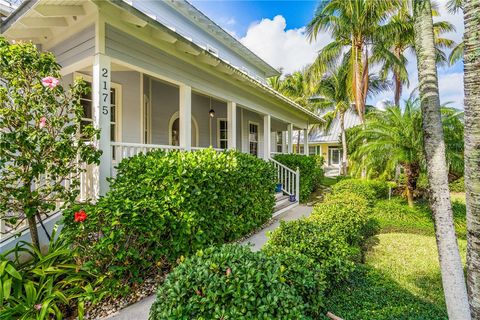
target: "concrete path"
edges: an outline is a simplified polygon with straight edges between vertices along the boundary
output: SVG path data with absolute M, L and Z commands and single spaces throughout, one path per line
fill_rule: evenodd
M 275 220 L 272 224 L 253 235 L 249 238 L 242 242 L 241 244 L 250 245 L 253 251 L 259 251 L 267 241 L 267 233 L 277 228 L 280 224 L 280 220 L 287 221 L 296 220 L 303 217 L 309 216 L 312 210 L 312 207 L 300 205 L 290 210 L 289 210 L 275 218 Z M 155 295 L 152 295 L 111 315 L 103 319 L 114 320 L 147 320 L 151 306 L 155 299 Z

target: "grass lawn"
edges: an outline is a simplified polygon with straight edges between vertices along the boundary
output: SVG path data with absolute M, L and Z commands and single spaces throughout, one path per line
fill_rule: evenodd
M 349 283 L 333 292 L 326 303 L 327 309 L 343 319 L 447 319 L 439 268 L 437 250 L 432 221 L 426 207 L 420 207 L 414 210 L 406 210 L 401 213 L 376 211 L 383 232 L 371 239 L 371 249 L 366 253 L 365 265 L 360 265 Z M 459 244 L 462 258 L 465 259 L 466 242 L 464 236 L 465 228 L 465 207 L 460 194 L 454 200 L 455 221 L 459 238 Z

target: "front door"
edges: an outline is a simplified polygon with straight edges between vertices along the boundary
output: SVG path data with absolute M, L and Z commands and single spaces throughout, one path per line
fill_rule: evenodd
M 336 166 L 340 165 L 341 159 L 341 152 L 340 148 L 336 147 L 329 147 L 329 165 L 332 166 Z

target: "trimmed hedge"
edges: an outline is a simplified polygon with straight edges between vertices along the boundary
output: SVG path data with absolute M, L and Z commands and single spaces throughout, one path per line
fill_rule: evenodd
M 354 179 L 344 179 L 335 184 L 332 188 L 332 193 L 337 193 L 348 192 L 359 195 L 365 198 L 370 206 L 373 206 L 376 200 L 379 199 L 387 198 L 389 189 L 387 182 L 376 180 Z
M 287 268 L 279 263 L 275 258 L 266 256 L 263 252 L 251 252 L 248 247 L 236 245 L 225 245 L 219 248 L 210 247 L 186 259 L 171 272 L 158 290 L 156 299 L 150 311 L 150 320 L 169 319 L 306 319 L 305 308 L 301 297 L 294 287 L 287 282 Z
M 271 216 L 274 204 L 275 170 L 271 164 L 255 157 L 234 151 L 219 153 L 208 149 L 196 152 L 170 152 L 156 151 L 126 159 L 119 164 L 116 178 L 111 181 L 110 191 L 94 205 L 83 206 L 88 218 L 82 223 L 73 222 L 74 210 L 65 212 L 64 217 L 65 228 L 62 233 L 80 250 L 79 263 L 98 274 L 106 275 L 117 293 L 125 293 L 133 282 L 141 282 L 145 276 L 156 273 L 159 268 L 167 268 L 181 255 L 188 255 L 208 246 L 232 241 L 241 237 L 264 224 Z
M 365 198 L 356 194 L 348 192 L 343 192 L 335 194 L 328 194 L 325 198 L 324 202 L 317 205 L 314 209 L 310 218 L 317 223 L 331 229 L 340 237 L 344 237 L 349 244 L 353 246 L 362 246 L 367 238 L 371 237 L 378 231 L 378 227 L 376 221 L 372 219 L 373 212 Z
M 316 155 L 309 156 L 296 154 L 278 154 L 274 156 L 274 160 L 278 161 L 293 170 L 300 169 L 300 202 L 306 202 L 311 194 L 319 185 L 324 173 L 322 168 L 323 162 L 323 157 Z

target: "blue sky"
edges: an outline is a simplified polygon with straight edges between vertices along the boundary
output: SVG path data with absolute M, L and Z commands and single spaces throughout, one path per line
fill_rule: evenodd
M 312 61 L 316 56 L 319 49 L 332 40 L 328 34 L 320 34 L 317 41 L 313 42 L 308 41 L 305 36 L 305 27 L 313 16 L 317 3 L 316 1 L 286 1 L 208 0 L 191 0 L 190 2 L 214 21 L 237 38 L 254 52 L 274 67 L 289 73 L 300 69 Z M 444 103 L 452 101 L 452 106 L 463 108 L 463 64 L 460 62 L 451 67 L 440 67 L 438 71 L 441 102 Z M 449 21 L 456 27 L 457 31 L 444 35 L 457 42 L 461 41 L 463 34 L 463 21 L 461 13 L 455 15 L 449 14 L 445 8 L 445 0 L 439 0 L 439 7 L 442 19 Z M 402 97 L 406 99 L 417 83 L 416 61 L 414 55 L 410 53 L 408 69 L 410 74 L 410 87 L 405 89 Z M 392 100 L 393 93 L 387 92 L 369 99 L 369 103 L 376 105 L 385 100 Z

